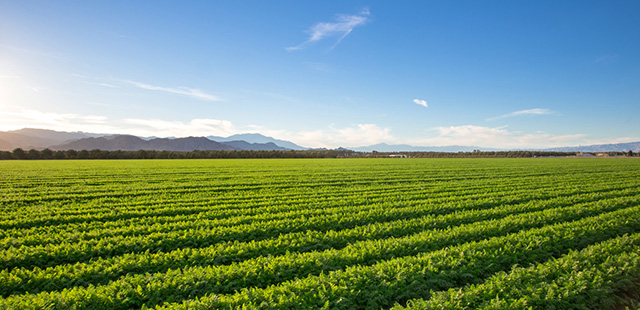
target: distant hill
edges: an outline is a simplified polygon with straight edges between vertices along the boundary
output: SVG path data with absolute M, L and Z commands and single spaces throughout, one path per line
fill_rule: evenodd
M 99 149 L 109 151 L 122 150 L 126 151 L 149 150 L 184 151 L 203 150 L 235 150 L 230 146 L 221 144 L 203 137 L 192 137 L 172 139 L 162 138 L 158 138 L 149 140 L 145 140 L 135 136 L 125 135 L 116 135 L 118 136 L 91 138 L 85 138 L 68 143 L 50 147 L 54 150 L 66 150 L 70 149 L 77 150 L 86 150 Z
M 45 148 L 52 145 L 66 143 L 75 140 L 84 138 L 101 136 L 102 135 L 79 132 L 62 132 L 50 130 L 27 128 L 19 130 L 0 132 L 0 150 L 12 150 L 16 148 L 30 149 L 33 148 L 38 149 Z
M 146 149 L 153 150 L 184 151 L 203 150 L 233 150 L 234 148 L 229 146 L 223 145 L 217 142 L 208 139 L 204 137 L 188 137 L 184 138 L 171 139 L 163 138 L 153 139 L 146 142 Z
M 613 144 L 604 144 L 583 146 L 573 147 L 561 147 L 545 149 L 545 151 L 570 152 L 627 152 L 630 150 L 636 153 L 640 153 L 640 141 L 636 142 Z
M 61 141 L 61 142 L 91 137 L 96 137 L 105 136 L 105 134 L 101 134 L 82 132 L 64 132 L 51 130 L 30 128 L 26 128 L 18 130 L 12 132 L 14 132 L 26 135 L 43 138 L 48 140 L 55 141 Z
M 305 149 L 287 141 L 274 139 L 257 134 L 239 135 L 234 136 L 252 138 L 251 141 L 243 141 L 232 137 L 220 138 L 225 142 L 219 142 L 203 137 L 173 138 L 139 137 L 131 135 L 113 135 L 76 132 L 64 132 L 49 130 L 28 128 L 12 131 L 0 132 L 0 150 L 11 151 L 16 148 L 29 149 L 40 149 L 49 148 L 53 150 L 65 150 L 69 149 L 80 150 L 90 150 L 94 149 L 109 150 L 128 150 L 133 151 L 142 149 L 147 150 L 187 151 L 198 150 L 289 150 L 289 148 L 278 145 L 274 142 L 284 145 L 293 145 L 300 149 Z
M 264 150 L 290 150 L 287 148 L 281 147 L 272 142 L 264 143 L 250 143 L 246 141 L 239 140 L 239 141 L 218 142 L 221 144 L 229 146 L 235 149 L 242 150 L 251 150 L 255 151 Z
M 219 142 L 244 141 L 251 143 L 258 143 L 263 144 L 272 143 L 278 146 L 286 149 L 299 150 L 306 150 L 307 148 L 297 145 L 289 141 L 282 140 L 276 139 L 259 134 L 255 133 L 251 133 L 247 134 L 239 134 L 225 137 L 210 136 L 206 138 Z
M 15 149 L 14 143 L 13 145 L 12 143 L 2 140 L 0 140 L 0 150 L 11 150 Z

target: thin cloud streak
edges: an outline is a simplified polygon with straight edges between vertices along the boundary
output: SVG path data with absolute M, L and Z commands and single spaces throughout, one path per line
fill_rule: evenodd
M 143 89 L 149 90 L 160 91 L 189 96 L 204 100 L 211 101 L 223 101 L 219 97 L 212 95 L 206 93 L 201 90 L 184 87 L 173 88 L 156 86 L 142 83 L 128 80 L 125 81 L 125 82 L 136 87 Z
M 66 131 L 82 131 L 109 132 L 115 128 L 108 123 L 108 118 L 104 116 L 92 115 L 82 115 L 71 113 L 42 112 L 37 110 L 25 109 L 19 111 L 0 113 L 0 130 L 15 130 L 23 128 L 37 128 Z
M 240 132 L 230 121 L 213 119 L 193 119 L 189 122 L 171 121 L 156 119 L 124 119 L 124 123 L 134 126 L 128 129 L 131 132 L 141 136 L 177 137 L 198 136 L 229 136 Z
M 309 44 L 316 42 L 328 37 L 336 36 L 340 36 L 336 42 L 332 46 L 329 50 L 332 50 L 341 43 L 343 39 L 351 33 L 355 27 L 362 26 L 368 22 L 370 13 L 368 9 L 364 9 L 359 14 L 355 15 L 337 14 L 335 22 L 322 22 L 314 25 L 306 32 L 309 33 L 309 38 L 304 42 L 296 46 L 286 48 L 287 51 L 293 51 L 302 49 Z
M 460 126 L 446 126 L 434 128 L 438 133 L 436 137 L 425 139 L 411 141 L 410 144 L 425 146 L 450 146 L 454 145 L 469 146 L 475 146 L 485 148 L 512 149 L 541 149 L 553 147 L 559 147 L 582 144 L 584 145 L 587 141 L 587 135 L 583 134 L 572 134 L 558 135 L 542 132 L 529 133 L 508 130 L 507 126 L 495 127 L 489 127 L 470 125 L 464 125 Z
M 141 119 L 137 118 L 121 119 L 111 119 L 105 116 L 97 115 L 83 115 L 71 113 L 44 112 L 36 110 L 24 110 L 0 113 L 0 131 L 27 128 L 37 128 L 72 132 L 77 131 L 106 134 L 125 134 L 141 136 L 173 137 L 204 136 L 212 135 L 227 136 L 243 132 L 238 129 L 229 120 L 203 119 L 193 119 L 186 122 L 155 119 Z
M 283 130 L 271 129 L 253 125 L 247 128 L 251 128 L 251 132 L 256 132 L 279 139 L 290 141 L 302 146 L 314 148 L 326 148 L 349 147 L 366 146 L 381 143 L 392 143 L 397 139 L 390 133 L 392 129 L 381 127 L 375 124 L 354 124 L 356 125 L 340 128 L 330 126 L 320 129 L 308 131 L 301 131 L 295 132 Z
M 491 121 L 501 119 L 518 116 L 527 115 L 545 115 L 554 114 L 554 112 L 548 109 L 534 108 L 536 109 L 530 109 L 517 111 L 499 116 L 490 118 L 487 118 L 486 121 Z
M 99 86 L 102 86 L 112 88 L 117 88 L 117 86 L 110 84 L 106 83 L 102 83 L 98 82 L 99 83 L 91 83 Z

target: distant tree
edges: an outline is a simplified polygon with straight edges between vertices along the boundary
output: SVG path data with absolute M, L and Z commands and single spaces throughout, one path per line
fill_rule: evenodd
M 94 149 L 90 151 L 89 152 L 89 159 L 103 159 L 107 158 L 107 152 L 109 151 L 103 151 L 98 149 Z
M 135 151 L 134 156 L 134 158 L 139 159 L 147 159 L 148 157 L 148 153 L 150 153 L 146 150 L 141 149 L 137 151 Z
M 632 150 L 629 150 L 627 154 L 627 156 L 631 157 L 635 155 L 634 154 Z
M 54 159 L 65 159 L 65 152 L 61 150 L 59 150 L 54 152 Z
M 76 159 L 78 155 L 78 152 L 76 150 L 70 149 L 64 152 L 65 159 Z
M 89 151 L 86 150 L 82 150 L 77 153 L 77 159 L 89 159 Z
M 30 149 L 27 154 L 27 158 L 30 159 L 40 159 L 40 153 L 39 151 L 34 149 Z
M 40 152 L 40 155 L 41 159 L 52 159 L 54 158 L 54 154 L 53 151 L 47 148 Z
M 12 153 L 8 151 L 0 151 L 0 159 L 4 160 L 13 159 Z
M 17 149 L 14 149 L 12 154 L 14 159 L 26 159 L 26 154 L 24 150 L 20 148 L 15 148 Z

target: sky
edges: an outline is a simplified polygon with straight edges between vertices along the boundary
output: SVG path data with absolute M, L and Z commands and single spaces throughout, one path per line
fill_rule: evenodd
M 507 149 L 540 148 L 640 141 L 640 1 L 152 1 L 68 1 L 0 0 L 0 131 L 34 128 L 99 133 L 131 134 L 148 137 L 225 136 L 243 133 L 256 133 L 293 142 L 306 147 L 357 147 L 380 143 L 425 146 L 459 145 Z

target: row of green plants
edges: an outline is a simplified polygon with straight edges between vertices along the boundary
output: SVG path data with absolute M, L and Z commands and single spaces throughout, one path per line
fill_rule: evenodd
M 640 207 L 631 207 L 579 220 L 548 225 L 541 228 L 523 229 L 540 218 L 534 216 L 524 216 L 511 222 L 507 220 L 497 226 L 503 229 L 514 229 L 516 233 L 484 239 L 491 236 L 491 225 L 462 229 L 461 235 L 447 231 L 428 231 L 400 239 L 375 240 L 338 250 L 318 252 L 286 254 L 282 257 L 262 256 L 252 260 L 226 266 L 204 266 L 170 269 L 165 272 L 127 276 L 104 285 L 79 287 L 58 291 L 8 296 L 0 301 L 0 306 L 27 308 L 52 306 L 57 308 L 72 305 L 78 309 L 100 307 L 106 309 L 127 309 L 143 306 L 154 306 L 167 301 L 179 302 L 201 296 L 198 300 L 184 302 L 185 309 L 214 308 L 235 308 L 241 306 L 258 306 L 266 304 L 275 309 L 282 309 L 294 306 L 307 309 L 321 308 L 334 302 L 330 308 L 345 309 L 375 309 L 392 306 L 396 302 L 404 302 L 430 290 L 440 290 L 475 282 L 496 272 L 508 269 L 515 264 L 529 264 L 545 261 L 574 249 L 580 249 L 591 244 L 640 230 L 640 218 L 629 218 L 640 211 Z M 475 232 L 481 241 L 467 242 L 467 234 Z M 513 226 L 517 223 L 524 226 L 520 232 Z M 282 299 L 283 294 L 296 298 Z M 252 288 L 232 293 L 248 286 Z M 553 216 L 554 212 L 547 212 L 546 216 Z M 438 242 L 439 237 L 445 240 Z
M 436 251 L 386 260 L 369 266 L 355 265 L 344 269 L 296 279 L 264 288 L 248 288 L 231 295 L 211 294 L 179 303 L 170 304 L 165 308 L 184 309 L 235 309 L 239 308 L 304 309 L 374 309 L 387 308 L 397 303 L 402 303 L 410 299 L 428 296 L 432 292 L 479 282 L 497 272 L 510 269 L 514 265 L 526 265 L 538 263 L 563 255 L 572 249 L 581 249 L 589 245 L 638 230 L 640 219 L 629 221 L 627 217 L 639 211 L 637 206 L 617 212 L 572 222 L 546 226 L 542 228 L 526 230 L 505 236 L 470 242 L 465 242 Z
M 269 239 L 284 234 L 313 230 L 320 231 L 349 229 L 372 223 L 383 223 L 425 216 L 443 215 L 454 212 L 459 212 L 470 209 L 479 210 L 485 209 L 503 215 L 508 214 L 515 208 L 495 208 L 501 204 L 491 201 L 479 200 L 471 204 L 462 203 L 440 204 L 435 207 L 424 207 L 419 204 L 399 207 L 394 204 L 374 205 L 362 210 L 352 210 L 347 207 L 342 207 L 332 213 L 326 213 L 315 216 L 305 216 L 304 212 L 298 217 L 272 219 L 270 213 L 265 213 L 267 220 L 250 217 L 250 221 L 237 221 L 226 225 L 220 225 L 219 221 L 210 221 L 199 219 L 192 222 L 179 222 L 186 225 L 179 227 L 175 225 L 158 225 L 160 229 L 153 229 L 153 226 L 142 226 L 144 231 L 133 234 L 117 234 L 118 230 L 112 227 L 95 231 L 101 235 L 97 238 L 76 238 L 68 234 L 34 234 L 26 237 L 26 242 L 14 236 L 3 239 L 5 248 L 0 251 L 0 261 L 4 270 L 19 267 L 32 268 L 79 262 L 103 256 L 110 256 L 148 251 L 159 252 L 166 252 L 181 248 L 201 248 L 224 242 L 236 241 L 241 242 Z M 601 201 L 611 197 L 628 196 L 635 197 L 640 189 L 595 193 L 591 195 L 560 197 L 549 201 L 539 200 L 532 205 L 538 208 L 561 205 L 569 205 L 585 201 Z M 45 244 L 28 245 L 34 239 L 49 239 Z M 450 225 L 454 225 L 447 220 L 442 222 Z M 234 220 L 243 218 L 234 216 Z M 133 229 L 130 225 L 124 229 Z M 520 203 L 526 205 L 526 200 Z
M 386 207 L 397 204 L 397 200 L 387 199 L 391 194 L 402 195 L 403 205 L 426 205 L 441 206 L 455 202 L 480 205 L 485 203 L 508 204 L 529 199 L 538 200 L 561 196 L 571 197 L 576 195 L 576 191 L 563 188 L 527 184 L 519 186 L 517 190 L 507 191 L 500 187 L 484 188 L 465 188 L 455 192 L 426 193 L 414 188 L 396 187 L 372 194 L 360 191 L 329 199 L 300 196 L 274 199 L 259 198 L 254 201 L 215 201 L 214 206 L 205 199 L 199 202 L 185 203 L 179 202 L 163 203 L 163 200 L 156 200 L 151 204 L 140 205 L 132 202 L 125 210 L 120 210 L 121 206 L 126 204 L 126 200 L 118 204 L 111 203 L 95 208 L 79 208 L 71 212 L 62 211 L 52 216 L 34 213 L 0 221 L 0 225 L 3 229 L 0 234 L 0 248 L 4 243 L 19 247 L 22 243 L 15 239 L 30 238 L 24 244 L 41 244 L 39 238 L 50 238 L 54 235 L 61 234 L 60 239 L 64 240 L 75 241 L 74 234 L 91 239 L 105 235 L 134 235 L 140 232 L 149 233 L 167 230 L 169 225 L 172 230 L 201 226 L 200 221 L 209 221 L 204 225 L 231 226 L 250 222 L 313 216 L 343 212 L 346 206 L 352 212 L 374 207 Z M 606 186 L 592 186 L 587 190 L 579 191 L 580 197 L 591 194 L 606 191 L 617 191 L 636 188 L 635 183 L 629 181 L 623 182 L 617 181 Z M 584 182 L 589 180 L 578 180 Z
M 53 290 L 68 288 L 70 283 L 77 287 L 85 279 L 100 279 L 99 283 L 105 283 L 127 274 L 157 272 L 194 266 L 225 265 L 241 262 L 263 256 L 284 257 L 279 259 L 285 260 L 301 253 L 327 250 L 336 251 L 344 249 L 374 247 L 380 246 L 380 240 L 387 241 L 392 239 L 396 243 L 403 238 L 414 238 L 416 234 L 426 231 L 436 231 L 444 238 L 471 240 L 562 221 L 573 220 L 607 211 L 619 209 L 640 202 L 640 197 L 627 197 L 601 201 L 597 203 L 589 203 L 551 208 L 546 204 L 526 205 L 485 210 L 475 210 L 450 214 L 443 216 L 430 216 L 421 218 L 384 223 L 375 223 L 341 231 L 312 231 L 282 235 L 275 239 L 247 242 L 236 242 L 232 244 L 220 244 L 205 248 L 189 248 L 157 253 L 132 253 L 105 259 L 99 259 L 81 263 L 60 265 L 43 269 L 16 268 L 10 271 L 0 271 L 0 283 L 5 283 L 0 294 L 7 296 L 22 292 L 37 292 L 44 289 Z M 435 246 L 440 243 L 433 241 L 429 246 Z M 424 250 L 428 246 L 423 244 L 419 249 Z M 437 241 L 453 245 L 451 241 Z M 600 203 L 606 203 L 607 207 L 602 207 Z
M 166 225 L 177 225 L 173 230 L 202 221 L 211 221 L 206 225 L 229 226 L 251 222 L 319 215 L 344 212 L 344 207 L 349 207 L 351 212 L 383 206 L 388 207 L 397 201 L 385 199 L 385 195 L 402 194 L 404 204 L 441 206 L 457 202 L 471 204 L 468 200 L 473 200 L 473 204 L 481 205 L 486 203 L 501 204 L 508 204 L 529 199 L 539 200 L 560 196 L 575 196 L 573 192 L 554 188 L 546 188 L 542 194 L 539 187 L 524 186 L 508 193 L 519 199 L 510 198 L 495 192 L 480 192 L 481 189 L 474 190 L 464 189 L 454 195 L 442 194 L 428 195 L 412 189 L 397 188 L 373 195 L 358 193 L 338 199 L 324 200 L 310 198 L 306 200 L 297 197 L 289 202 L 272 200 L 258 201 L 246 207 L 247 202 L 234 204 L 230 203 L 207 207 L 204 202 L 194 205 L 172 204 L 171 208 L 158 201 L 152 205 L 153 209 L 139 209 L 134 205 L 123 211 L 111 209 L 118 207 L 111 204 L 107 207 L 85 210 L 81 213 L 61 214 L 56 218 L 34 214 L 0 222 L 5 227 L 0 233 L 0 238 L 10 238 L 15 242 L 16 238 L 28 237 L 35 240 L 56 232 L 83 233 L 84 237 L 93 238 L 101 236 L 104 230 L 110 235 L 135 234 L 137 229 L 148 233 L 158 230 L 166 230 Z M 634 183 L 617 185 L 615 189 L 592 187 L 587 191 L 581 192 L 581 196 L 602 191 L 616 191 L 635 188 Z M 164 214 L 164 210 L 171 211 L 184 210 L 181 214 Z M 61 238 L 74 241 L 73 235 L 65 234 Z M 328 207 L 314 208 L 320 205 L 329 205 Z M 45 231 L 48 235 L 38 234 Z M 41 218 L 33 219 L 34 215 Z
M 107 201 L 100 199 L 91 204 L 84 204 L 74 201 L 64 204 L 68 209 L 61 210 L 53 205 L 47 204 L 50 209 L 42 210 L 35 210 L 34 214 L 11 215 L 5 215 L 5 219 L 0 221 L 0 227 L 6 229 L 17 228 L 21 230 L 33 227 L 38 228 L 63 224 L 70 224 L 88 222 L 94 223 L 99 222 L 112 223 L 122 219 L 133 219 L 138 224 L 146 219 L 145 225 L 150 224 L 154 221 L 161 222 L 190 220 L 194 216 L 216 219 L 264 214 L 266 212 L 275 216 L 289 212 L 324 212 L 320 210 L 315 210 L 314 206 L 327 206 L 331 208 L 348 206 L 355 207 L 383 203 L 393 203 L 397 201 L 388 197 L 402 195 L 409 201 L 436 204 L 452 200 L 461 200 L 465 198 L 480 198 L 496 196 L 471 189 L 462 190 L 453 195 L 445 193 L 439 193 L 426 195 L 412 188 L 400 187 L 393 187 L 378 191 L 371 189 L 367 192 L 344 193 L 329 197 L 310 197 L 302 194 L 288 197 L 259 197 L 251 199 L 219 199 L 203 198 L 200 194 L 198 199 L 184 201 L 161 196 L 149 201 L 138 202 L 134 199 L 127 200 L 127 196 L 117 201 Z M 201 188 L 202 191 L 208 191 L 208 188 Z
M 438 308 L 544 308 L 545 302 L 557 308 L 617 308 L 636 305 L 634 272 L 637 268 L 640 198 L 640 162 L 630 159 L 451 160 L 443 159 L 377 159 L 317 160 L 59 161 L 0 161 L 0 282 L 0 309 L 130 309 L 134 308 L 189 309 L 388 309 L 393 307 Z M 567 264 L 582 251 L 604 251 L 604 261 L 571 265 Z
M 511 270 L 498 273 L 481 283 L 434 293 L 430 298 L 410 300 L 405 307 L 397 304 L 392 310 L 411 309 L 419 310 L 454 309 L 581 309 L 637 309 L 640 305 L 640 254 L 637 250 L 640 246 L 640 234 L 626 235 L 591 246 L 579 251 L 572 251 L 566 255 L 540 264 L 528 267 L 514 266 Z

